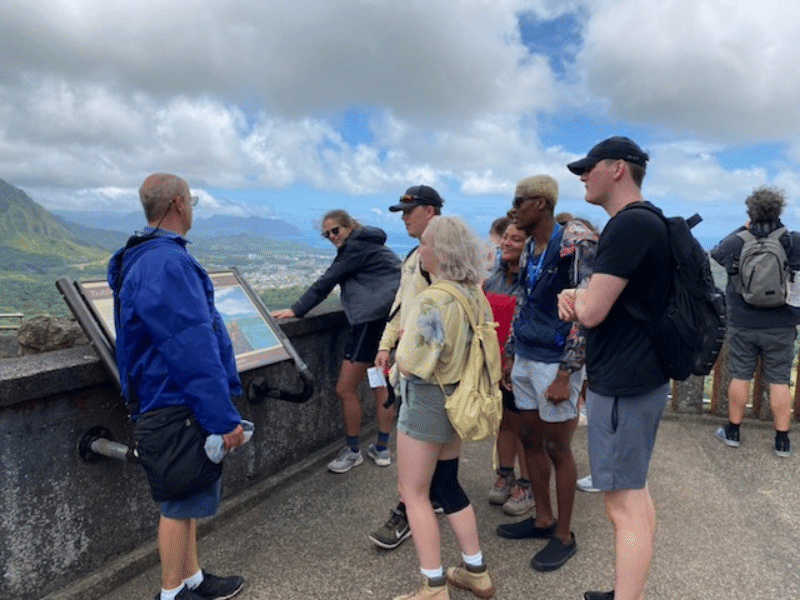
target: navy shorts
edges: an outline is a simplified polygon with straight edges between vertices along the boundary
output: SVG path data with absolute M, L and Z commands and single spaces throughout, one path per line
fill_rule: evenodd
M 589 456 L 593 486 L 602 490 L 641 489 L 646 485 L 649 464 L 656 438 L 658 427 L 667 399 L 670 384 L 665 384 L 648 393 L 632 396 L 604 396 L 588 390 L 586 400 L 588 423 L 587 431 Z
M 209 486 L 188 497 L 178 501 L 165 501 L 160 503 L 160 512 L 165 517 L 176 519 L 197 518 L 201 518 L 215 515 L 219 508 L 221 493 L 221 477 Z
M 351 326 L 346 335 L 345 343 L 344 358 L 352 362 L 365 363 L 373 363 L 377 353 L 380 340 L 386 323 L 385 318 Z
M 736 379 L 749 380 L 753 377 L 759 355 L 762 360 L 762 365 L 765 382 L 775 384 L 790 384 L 791 370 L 794 358 L 794 344 L 797 334 L 796 326 L 758 329 L 754 328 L 738 328 L 728 325 L 728 363 L 731 376 Z

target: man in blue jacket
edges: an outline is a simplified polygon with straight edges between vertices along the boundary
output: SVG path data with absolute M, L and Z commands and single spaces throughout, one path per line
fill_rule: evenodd
M 148 226 L 134 236 L 125 248 L 118 250 L 110 260 L 107 278 L 117 301 L 116 324 L 116 356 L 123 393 L 135 419 L 149 412 L 169 407 L 188 406 L 202 428 L 209 433 L 222 435 L 225 449 L 232 449 L 244 442 L 241 418 L 230 398 L 242 391 L 229 335 L 213 302 L 213 286 L 206 272 L 186 250 L 185 234 L 191 228 L 193 200 L 186 182 L 175 175 L 156 173 L 146 178 L 139 191 Z M 155 600 L 220 600 L 234 597 L 245 585 L 242 576 L 220 577 L 205 572 L 199 568 L 196 540 L 196 519 L 217 513 L 220 497 L 220 483 L 219 478 L 209 486 L 185 498 L 161 502 L 158 530 L 158 545 L 161 564 L 161 591 Z
M 507 387 L 511 382 L 523 429 L 522 438 L 536 510 L 536 517 L 498 526 L 496 534 L 510 539 L 541 538 L 550 540 L 531 560 L 531 566 L 540 572 L 559 569 L 576 551 L 575 537 L 570 528 L 577 472 L 571 446 L 578 419 L 577 403 L 583 381 L 584 339 L 581 330 L 558 317 L 557 294 L 566 288 L 584 284 L 590 275 L 597 235 L 581 221 L 571 220 L 561 224 L 555 221 L 554 213 L 558 192 L 558 183 L 547 174 L 525 178 L 517 184 L 512 209 L 514 224 L 529 236 L 520 259 L 520 277 L 523 289 L 523 298 L 506 346 L 503 384 Z M 556 484 L 557 518 L 552 509 L 550 498 L 550 479 L 551 463 L 555 471 Z

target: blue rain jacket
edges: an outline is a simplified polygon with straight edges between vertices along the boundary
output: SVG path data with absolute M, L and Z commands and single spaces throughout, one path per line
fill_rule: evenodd
M 116 338 L 116 357 L 124 397 L 129 400 L 132 394 L 139 398 L 139 414 L 158 408 L 175 405 L 188 405 L 208 433 L 225 434 L 234 429 L 241 419 L 230 398 L 242 391 L 231 342 L 221 317 L 215 308 L 213 285 L 205 270 L 186 250 L 186 240 L 175 232 L 158 229 L 154 238 L 126 250 L 122 259 L 120 289 L 116 290 L 118 275 L 116 256 L 123 250 L 115 252 L 108 264 L 107 281 L 119 300 L 119 313 L 115 314 Z M 152 228 L 145 228 L 144 233 L 153 233 Z

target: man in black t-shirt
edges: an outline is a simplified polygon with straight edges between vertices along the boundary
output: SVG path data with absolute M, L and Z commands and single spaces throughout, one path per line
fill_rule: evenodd
M 647 472 L 659 422 L 667 397 L 669 380 L 658 357 L 656 348 L 644 324 L 634 319 L 624 307 L 630 299 L 651 313 L 658 313 L 669 290 L 669 249 L 666 225 L 659 216 L 640 206 L 645 202 L 640 189 L 649 157 L 630 138 L 612 137 L 594 146 L 585 158 L 569 164 L 568 168 L 585 183 L 587 202 L 601 206 L 611 217 L 599 239 L 592 277 L 588 287 L 563 291 L 559 296 L 559 314 L 562 319 L 578 320 L 587 327 L 586 359 L 588 387 L 587 399 L 589 454 L 593 485 L 605 492 L 605 508 L 615 530 L 615 592 L 586 592 L 586 600 L 638 600 L 642 598 L 651 560 L 656 523 L 655 510 L 647 485 Z

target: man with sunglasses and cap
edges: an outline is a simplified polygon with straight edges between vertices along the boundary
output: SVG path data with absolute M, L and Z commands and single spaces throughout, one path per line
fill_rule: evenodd
M 625 307 L 633 301 L 654 315 L 660 311 L 670 286 L 669 244 L 666 225 L 660 216 L 643 207 L 641 186 L 649 156 L 629 138 L 617 136 L 604 140 L 592 148 L 586 157 L 566 166 L 584 182 L 587 202 L 601 206 L 611 216 L 600 236 L 591 280 L 587 288 L 565 290 L 559 296 L 559 313 L 562 319 L 577 320 L 587 327 L 586 359 L 588 386 L 587 398 L 589 454 L 593 485 L 604 492 L 605 507 L 615 532 L 615 590 L 610 592 L 585 592 L 585 600 L 642 600 L 652 555 L 656 523 L 655 509 L 647 484 L 647 473 L 659 423 L 667 398 L 669 380 L 645 324 L 635 319 Z
M 402 266 L 400 286 L 397 292 L 378 349 L 374 365 L 386 374 L 390 366 L 390 354 L 397 344 L 402 333 L 405 318 L 415 302 L 418 295 L 430 285 L 432 276 L 420 265 L 418 245 L 406 255 Z M 396 204 L 389 207 L 390 212 L 402 212 L 402 219 L 409 236 L 419 239 L 432 218 L 440 214 L 444 201 L 434 188 L 424 185 L 416 185 L 407 189 Z M 392 511 L 390 517 L 383 526 L 369 535 L 370 540 L 379 547 L 390 550 L 396 548 L 412 534 L 406 516 L 405 504 L 401 501 Z

